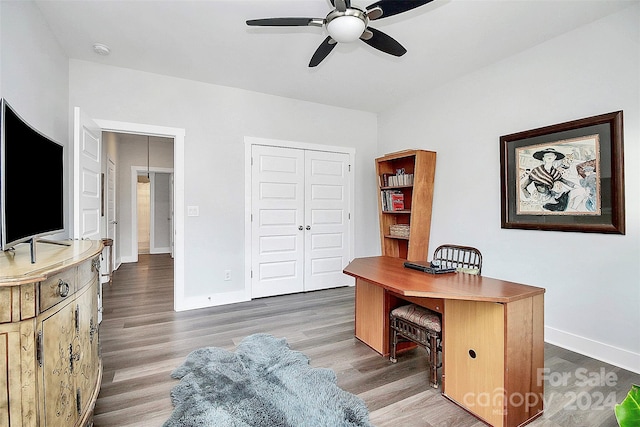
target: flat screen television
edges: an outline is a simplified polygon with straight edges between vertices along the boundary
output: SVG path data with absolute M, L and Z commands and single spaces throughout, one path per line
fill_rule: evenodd
M 32 262 L 35 262 L 33 246 L 39 237 L 65 232 L 64 172 L 64 147 L 52 139 L 46 136 L 22 119 L 3 98 L 1 104 L 0 174 L 0 237 L 2 250 L 8 250 L 18 243 L 29 242 L 32 247 Z

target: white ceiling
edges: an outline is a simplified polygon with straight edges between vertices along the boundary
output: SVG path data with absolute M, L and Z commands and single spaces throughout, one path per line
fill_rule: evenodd
M 509 56 L 638 2 L 630 0 L 437 0 L 408 12 L 370 22 L 370 26 L 382 31 L 399 41 L 408 51 L 403 57 L 397 58 L 378 51 L 360 41 L 338 45 L 317 68 L 308 68 L 309 60 L 327 34 L 325 28 L 313 27 L 274 28 L 245 26 L 246 19 L 273 17 L 300 17 L 323 18 L 333 8 L 328 0 L 208 0 L 192 1 L 36 0 L 37 4 L 63 48 L 71 58 L 245 89 L 331 105 L 367 111 L 379 112 L 406 98 Z M 111 47 L 111 54 L 105 57 L 95 54 L 91 46 L 98 41 Z M 376 0 L 352 0 L 352 5 L 364 8 Z

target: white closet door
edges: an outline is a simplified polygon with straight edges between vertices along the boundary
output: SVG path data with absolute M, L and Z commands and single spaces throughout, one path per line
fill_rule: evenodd
M 348 154 L 314 151 L 305 151 L 305 248 L 304 287 L 305 291 L 324 289 L 348 285 L 351 280 L 341 272 L 349 261 L 349 158 Z
M 252 150 L 252 267 L 251 294 L 253 298 L 299 292 L 303 291 L 304 245 L 303 246 L 304 231 L 299 229 L 303 226 L 304 206 L 304 151 L 293 149 L 253 145 Z

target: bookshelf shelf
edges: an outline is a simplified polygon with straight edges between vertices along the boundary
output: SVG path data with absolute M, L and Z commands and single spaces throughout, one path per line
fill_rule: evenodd
M 382 211 L 383 214 L 410 214 L 411 212 L 411 210 L 399 210 L 395 211 Z
M 389 235 L 385 235 L 384 238 L 389 239 L 405 240 L 409 240 L 409 237 L 405 237 Z

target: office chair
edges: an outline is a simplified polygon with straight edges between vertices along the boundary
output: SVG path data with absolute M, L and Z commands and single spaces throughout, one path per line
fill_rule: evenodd
M 430 383 L 434 388 L 438 388 L 438 380 L 437 369 L 442 366 L 438 361 L 438 354 L 442 349 L 442 322 L 440 314 L 415 304 L 407 304 L 394 309 L 390 314 L 390 362 L 397 363 L 396 353 L 399 340 L 410 341 L 425 348 L 429 355 L 429 373 Z M 456 268 L 457 273 L 475 274 L 480 276 L 482 264 L 482 256 L 479 250 L 472 247 L 446 244 L 438 247 L 434 252 L 432 264 L 438 265 L 442 268 Z

